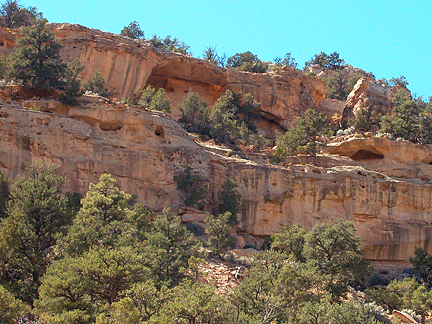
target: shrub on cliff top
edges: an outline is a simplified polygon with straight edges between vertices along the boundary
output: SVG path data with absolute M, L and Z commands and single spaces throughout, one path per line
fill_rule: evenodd
M 233 56 L 228 58 L 227 63 L 227 67 L 237 69 L 235 70 L 257 73 L 265 73 L 268 68 L 268 64 L 258 59 L 257 55 L 255 55 L 249 51 L 242 53 L 238 53 Z
M 144 33 L 140 27 L 137 21 L 134 21 L 129 24 L 129 25 L 124 27 L 121 31 L 121 35 L 129 37 L 133 39 L 143 39 L 144 37 Z
M 320 52 L 319 54 L 315 54 L 313 58 L 312 58 L 307 62 L 305 63 L 306 67 L 310 67 L 312 65 L 317 65 L 321 67 L 335 69 L 341 68 L 345 63 L 345 61 L 344 60 L 340 58 L 340 54 L 335 51 L 336 52 L 330 53 L 332 54 L 327 54 L 324 52 Z
M 5 28 L 16 29 L 22 26 L 29 26 L 33 24 L 37 18 L 42 18 L 42 14 L 37 12 L 37 7 L 30 7 L 26 8 L 19 4 L 18 0 L 8 0 L 1 5 L 0 12 L 0 26 Z
M 154 35 L 149 41 L 154 47 L 168 50 L 172 52 L 178 53 L 186 55 L 191 55 L 190 48 L 190 47 L 183 42 L 182 42 L 177 38 L 171 38 L 171 35 L 166 36 L 165 38 L 161 38 L 156 35 Z

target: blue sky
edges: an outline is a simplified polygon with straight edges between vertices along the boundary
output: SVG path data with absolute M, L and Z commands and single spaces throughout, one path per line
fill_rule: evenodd
M 167 0 L 161 1 L 127 1 L 59 0 L 53 1 L 35 0 L 21 1 L 24 6 L 36 6 L 50 22 L 62 22 L 75 23 L 109 32 L 120 33 L 121 29 L 132 21 L 137 20 L 148 39 L 155 34 L 159 36 L 173 35 L 189 45 L 195 57 L 201 57 L 203 50 L 210 46 L 217 46 L 217 51 L 231 56 L 239 52 L 251 51 L 262 60 L 271 61 L 277 56 L 281 56 L 290 51 L 301 67 L 316 53 L 323 51 L 327 53 L 337 51 L 346 62 L 367 72 L 373 72 L 377 78 L 387 78 L 405 76 L 409 83 L 408 87 L 415 96 L 432 97 L 432 12 L 430 0 L 402 1 L 375 0 L 351 1 L 314 1 L 310 0 L 294 1 L 224 1 L 198 1 L 194 0 L 184 1 Z

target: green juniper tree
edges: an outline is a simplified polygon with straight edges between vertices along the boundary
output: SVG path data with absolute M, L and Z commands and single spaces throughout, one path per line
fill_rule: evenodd
M 231 91 L 227 90 L 215 103 L 210 109 L 209 117 L 210 121 L 210 134 L 217 142 L 226 143 L 234 143 L 235 139 L 239 138 L 239 130 L 238 119 L 236 114 L 238 110 L 234 102 L 236 100 L 235 95 Z
M 295 69 L 297 69 L 298 65 L 296 62 L 295 58 L 293 58 L 291 52 L 287 52 L 283 58 L 279 57 L 276 57 L 274 60 L 275 65 L 279 67 L 285 66 L 289 66 Z
M 57 260 L 51 263 L 41 281 L 40 298 L 36 303 L 36 311 L 45 322 L 62 322 L 77 323 L 94 321 L 105 305 L 110 305 L 126 295 L 126 291 L 132 288 L 134 283 L 144 281 L 150 274 L 143 251 L 144 234 L 147 230 L 149 214 L 142 206 L 137 205 L 132 209 L 133 200 L 131 195 L 124 193 L 115 186 L 115 181 L 109 174 L 103 174 L 97 184 L 91 184 L 86 196 L 82 201 L 82 207 L 73 222 L 67 234 L 59 240 L 59 246 L 60 254 Z
M 324 52 L 320 52 L 319 54 L 315 54 L 313 58 L 312 58 L 307 62 L 305 63 L 306 67 L 310 67 L 312 65 L 317 65 L 324 68 L 338 69 L 342 67 L 345 63 L 345 62 L 342 58 L 341 60 L 339 53 L 335 52 L 331 53 L 332 54 L 327 54 Z
M 36 19 L 42 18 L 42 14 L 37 12 L 37 7 L 30 7 L 26 8 L 19 4 L 19 1 L 15 0 L 6 0 L 6 2 L 1 5 L 0 10 L 0 26 L 5 28 L 16 29 L 22 26 L 29 26 L 33 24 Z
M 10 189 L 10 199 L 7 204 L 7 217 L 2 219 L 0 226 L 0 235 L 2 239 L 0 243 L 0 250 L 7 251 L 0 260 L 0 268 L 2 272 L 0 282 L 17 296 L 27 302 L 32 302 L 38 295 L 37 290 L 40 284 L 41 277 L 55 255 L 52 247 L 56 244 L 56 236 L 65 232 L 66 226 L 70 224 L 72 215 L 67 213 L 67 199 L 61 192 L 66 179 L 58 175 L 54 166 L 46 167 L 36 164 L 29 168 L 28 179 L 22 176 L 15 180 Z
M 197 254 L 200 244 L 194 239 L 193 234 L 188 231 L 185 227 L 181 225 L 181 221 L 179 216 L 175 215 L 167 207 L 163 209 L 163 214 L 156 217 L 154 221 L 152 230 L 146 233 L 146 238 L 145 255 L 146 255 L 148 267 L 150 268 L 153 280 L 159 284 L 166 283 L 173 285 L 179 282 L 184 276 L 180 270 L 187 268 L 189 258 Z
M 228 58 L 227 63 L 227 67 L 235 69 L 240 71 L 244 71 L 256 73 L 265 73 L 268 68 L 268 64 L 258 59 L 257 55 L 255 55 L 249 51 L 242 53 L 238 53 L 233 56 Z
M 393 109 L 390 116 L 382 116 L 380 126 L 382 131 L 391 134 L 395 137 L 405 139 L 409 141 L 416 142 L 419 140 L 420 132 L 419 128 L 420 124 L 419 122 L 421 118 L 420 116 L 421 112 L 418 106 L 415 102 L 411 100 L 407 100 L 401 104 L 397 104 Z
M 179 120 L 189 132 L 201 134 L 205 134 L 209 133 L 209 112 L 204 98 L 200 98 L 198 94 L 190 90 L 185 98 L 184 98 L 179 107 L 182 114 L 182 116 Z
M 136 21 L 134 21 L 129 24 L 129 25 L 124 27 L 121 31 L 121 35 L 129 37 L 133 39 L 143 39 L 144 37 L 144 33 L 140 27 L 138 22 Z
M 277 145 L 277 150 L 275 154 L 275 161 L 283 161 L 287 156 L 301 153 L 305 153 L 315 155 L 323 144 L 317 141 L 318 136 L 330 135 L 331 130 L 329 125 L 325 119 L 324 114 L 318 112 L 312 109 L 308 109 L 305 114 L 305 118 L 299 118 L 296 126 L 288 131 L 284 134 L 277 133 L 277 137 L 276 141 Z
M 59 101 L 64 104 L 74 106 L 78 105 L 78 98 L 82 96 L 81 85 L 81 81 L 78 75 L 83 71 L 84 67 L 80 60 L 76 60 L 73 62 L 68 64 L 65 73 L 65 84 L 63 93 L 60 96 Z
M 205 182 L 198 176 L 192 174 L 190 164 L 187 164 L 183 172 L 174 176 L 174 180 L 177 184 L 177 188 L 181 191 L 184 197 L 183 202 L 186 206 L 195 206 L 201 209 L 204 205 L 203 201 L 207 193 L 207 188 Z
M 29 313 L 29 308 L 23 302 L 16 298 L 2 286 L 0 284 L 0 323 L 7 324 L 14 324 L 19 322 L 28 311 Z
M 232 312 L 232 309 L 225 298 L 221 295 L 215 293 L 214 288 L 199 282 L 193 282 L 186 280 L 172 290 L 173 296 L 160 310 L 159 315 L 152 318 L 152 323 L 184 323 L 186 324 L 191 323 L 195 324 L 202 323 L 235 323 Z
M 13 77 L 22 81 L 24 85 L 29 85 L 38 88 L 53 89 L 58 88 L 62 88 L 64 85 L 63 79 L 65 75 L 66 64 L 62 63 L 60 56 L 60 50 L 62 46 L 56 39 L 54 35 L 48 28 L 46 19 L 38 19 L 33 27 L 24 27 L 20 30 L 23 37 L 18 40 L 19 47 L 15 52 L 11 54 L 11 72 Z
M 205 229 L 206 234 L 210 235 L 209 242 L 210 243 L 212 252 L 217 256 L 221 256 L 225 252 L 227 251 L 230 246 L 234 243 L 235 239 L 229 232 L 228 228 L 231 220 L 232 220 L 232 214 L 229 212 L 225 212 L 220 214 L 216 217 L 212 215 L 207 216 L 205 221 L 208 225 Z
M 157 92 L 152 86 L 148 86 L 141 92 L 141 98 L 138 102 L 138 105 L 144 108 L 151 110 L 161 111 L 167 114 L 172 112 L 171 102 L 169 98 L 166 98 L 166 92 L 164 88 L 160 88 Z
M 154 47 L 168 50 L 172 52 L 178 53 L 186 55 L 191 55 L 190 48 L 190 47 L 183 42 L 176 38 L 171 38 L 170 34 L 164 38 L 161 38 L 156 35 L 154 35 L 149 41 Z
M 83 83 L 83 88 L 84 92 L 89 91 L 100 96 L 108 99 L 112 96 L 112 92 L 107 88 L 106 82 L 102 75 L 102 73 L 98 70 L 96 70 L 92 75 L 91 80 Z
M 236 183 L 233 179 L 229 178 L 223 182 L 221 189 L 218 194 L 218 203 L 216 208 L 216 212 L 218 215 L 228 212 L 230 213 L 230 217 L 229 222 L 231 225 L 238 224 L 237 213 L 239 213 L 242 209 L 241 201 L 242 197 L 235 188 L 237 187 Z

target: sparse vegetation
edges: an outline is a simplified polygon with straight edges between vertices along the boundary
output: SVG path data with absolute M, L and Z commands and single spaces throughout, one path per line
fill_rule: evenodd
M 265 73 L 268 68 L 268 64 L 258 59 L 257 55 L 253 54 L 249 51 L 242 53 L 238 53 L 233 56 L 229 57 L 227 61 L 227 68 L 233 68 L 240 71 L 244 71 L 256 73 Z
M 187 164 L 183 172 L 178 174 L 174 176 L 174 180 L 177 185 L 177 189 L 181 191 L 183 196 L 183 202 L 185 206 L 194 206 L 200 209 L 204 207 L 204 201 L 206 197 L 207 191 L 206 185 L 205 181 L 198 176 L 192 174 L 192 170 L 190 164 Z
M 105 98 L 110 99 L 112 95 L 112 93 L 107 87 L 106 82 L 102 75 L 102 73 L 98 70 L 96 70 L 92 75 L 92 79 L 88 82 L 84 82 L 83 84 L 83 88 L 84 92 L 90 92 L 98 95 Z
M 142 107 L 150 110 L 154 110 L 164 112 L 166 115 L 172 112 L 171 102 L 169 98 L 166 98 L 166 93 L 165 89 L 161 88 L 157 91 L 153 87 L 149 86 L 142 91 L 141 95 L 141 99 L 138 101 L 138 105 Z
M 170 35 L 166 36 L 165 38 L 161 38 L 156 35 L 154 35 L 149 41 L 154 47 L 168 50 L 172 52 L 178 53 L 186 55 L 191 55 L 190 48 L 190 47 L 183 42 L 176 38 L 172 39 Z
M 129 37 L 133 39 L 143 39 L 145 35 L 144 34 L 144 33 L 140 27 L 138 22 L 136 21 L 134 21 L 129 24 L 129 25 L 124 27 L 121 31 L 121 35 Z
M 340 54 L 335 51 L 336 52 L 330 53 L 332 54 L 327 54 L 324 52 L 320 52 L 319 54 L 315 54 L 313 58 L 312 57 L 309 61 L 305 63 L 306 67 L 309 67 L 313 65 L 316 65 L 323 68 L 339 69 L 343 67 L 345 63 L 345 61 L 344 60 L 340 58 Z
M 289 66 L 295 69 L 297 69 L 298 65 L 296 62 L 295 58 L 293 58 L 291 52 L 287 52 L 283 58 L 279 57 L 276 57 L 274 60 L 275 65 L 278 67 Z
M 275 154 L 275 162 L 282 161 L 288 156 L 301 153 L 314 155 L 319 152 L 320 148 L 324 144 L 316 139 L 320 137 L 329 135 L 331 131 L 329 126 L 323 114 L 311 109 L 308 109 L 305 114 L 305 118 L 299 118 L 296 126 L 284 134 L 278 133 L 276 138 L 277 150 Z
M 206 50 L 203 51 L 203 59 L 209 61 L 222 67 L 225 67 L 227 59 L 227 57 L 225 53 L 223 55 L 219 55 L 216 50 L 216 47 L 207 47 Z
M 402 86 L 404 87 L 408 85 L 407 79 L 403 76 L 399 76 L 401 77 L 394 77 L 390 79 L 388 83 L 389 83 L 390 86 Z
M 269 141 L 263 136 L 257 134 L 257 128 L 254 123 L 260 118 L 259 108 L 260 104 L 255 100 L 251 94 L 236 94 L 227 89 L 212 106 L 208 107 L 203 98 L 200 99 L 198 95 L 191 90 L 179 106 L 183 116 L 178 120 L 184 125 L 187 130 L 203 135 L 209 136 L 217 141 L 218 143 L 252 145 L 260 150 Z
M 1 5 L 0 12 L 0 26 L 11 29 L 17 29 L 23 26 L 30 26 L 38 19 L 42 18 L 42 13 L 38 13 L 36 7 L 24 7 L 16 0 L 6 0 L 6 2 Z

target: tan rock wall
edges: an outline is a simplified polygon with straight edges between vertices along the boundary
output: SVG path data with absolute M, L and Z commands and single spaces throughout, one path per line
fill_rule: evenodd
M 261 109 L 264 114 L 263 131 L 272 132 L 280 123 L 283 128 L 287 128 L 299 116 L 308 108 L 315 108 L 319 109 L 318 104 L 325 96 L 326 91 L 324 83 L 318 78 L 305 75 L 300 71 L 293 70 L 259 74 L 242 72 L 222 68 L 203 60 L 161 50 L 156 49 L 146 41 L 133 40 L 127 37 L 92 29 L 77 25 L 65 24 L 52 24 L 51 28 L 64 47 L 61 52 L 64 60 L 68 62 L 78 58 L 85 64 L 85 69 L 82 74 L 82 78 L 86 80 L 97 70 L 101 72 L 114 96 L 119 99 L 127 97 L 138 98 L 147 84 L 158 88 L 163 87 L 172 101 L 174 108 L 172 116 L 175 120 L 181 115 L 178 106 L 187 93 L 191 89 L 203 96 L 208 104 L 212 104 L 227 89 L 237 92 L 251 93 L 261 104 Z M 16 47 L 17 31 L 10 31 L 0 28 L 0 53 L 8 54 Z
M 222 182 L 228 177 L 232 177 L 237 183 L 245 208 L 241 215 L 241 227 L 249 234 L 260 236 L 270 235 L 278 231 L 282 226 L 296 221 L 310 228 L 319 221 L 333 223 L 340 218 L 354 221 L 369 259 L 403 261 L 414 252 L 414 246 L 421 244 L 431 253 L 432 186 L 423 182 L 390 178 L 380 173 L 366 170 L 354 161 L 328 155 L 311 159 L 300 157 L 282 166 L 276 166 L 219 154 L 217 150 L 208 150 L 198 144 L 176 123 L 160 114 L 90 102 L 85 105 L 85 97 L 81 106 L 66 109 L 55 101 L 33 100 L 24 103 L 16 102 L 2 102 L 0 108 L 0 170 L 5 176 L 13 178 L 24 172 L 25 168 L 36 160 L 59 165 L 61 173 L 69 179 L 67 190 L 85 193 L 90 182 L 96 182 L 102 173 L 108 172 L 114 175 L 121 189 L 137 195 L 140 202 L 157 211 L 166 206 L 178 208 L 182 202 L 173 179 L 174 174 L 182 171 L 186 163 L 191 163 L 193 171 L 209 181 L 209 200 L 214 203 Z M 23 109 L 22 105 L 41 111 Z
M 333 224 L 340 218 L 353 221 L 361 239 L 367 258 L 374 260 L 396 260 L 403 261 L 413 254 L 416 245 L 422 245 L 432 253 L 432 246 L 429 242 L 432 234 L 431 220 L 432 196 L 432 186 L 408 181 L 393 180 L 376 173 L 367 171 L 360 167 L 310 168 L 302 166 L 287 168 L 282 168 L 267 166 L 251 166 L 244 163 L 238 163 L 228 168 L 228 175 L 233 177 L 240 186 L 246 208 L 242 216 L 242 227 L 251 235 L 270 235 L 289 223 L 300 223 L 310 229 L 318 222 Z M 219 174 L 214 174 L 216 180 L 224 177 Z
M 133 109 L 121 109 L 113 107 L 98 107 L 86 106 L 70 109 L 66 117 L 54 114 L 20 109 L 4 104 L 0 109 L 0 151 L 1 171 L 5 176 L 13 178 L 25 171 L 25 167 L 37 160 L 46 164 L 54 163 L 60 166 L 60 172 L 69 179 L 67 190 L 85 193 L 90 182 L 96 182 L 101 174 L 107 172 L 113 174 L 123 190 L 136 194 L 140 200 L 154 210 L 160 210 L 165 206 L 178 207 L 180 200 L 173 178 L 177 169 L 182 170 L 186 160 L 191 163 L 194 169 L 201 170 L 203 177 L 208 177 L 204 168 L 197 167 L 207 162 L 206 154 L 187 136 L 183 129 L 174 122 L 157 114 L 143 112 Z M 43 109 L 43 101 L 38 107 Z
M 357 138 L 355 137 L 341 138 L 336 139 L 327 146 L 327 153 L 336 154 L 352 158 L 356 160 L 368 169 L 383 173 L 392 177 L 408 179 L 417 179 L 428 182 L 432 180 L 432 145 L 421 145 L 415 144 L 405 141 L 399 141 L 391 140 L 385 137 L 375 137 Z

